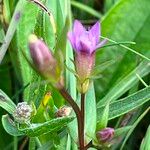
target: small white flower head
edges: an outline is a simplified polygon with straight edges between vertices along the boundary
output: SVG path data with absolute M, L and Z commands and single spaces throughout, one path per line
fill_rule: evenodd
M 24 123 L 29 123 L 30 120 L 32 115 L 33 109 L 32 111 L 32 106 L 28 105 L 27 102 L 21 102 L 20 104 L 19 102 L 14 113 L 13 112 L 13 116 L 16 122 L 23 124 Z
M 72 108 L 68 106 L 64 106 L 59 109 L 58 110 L 56 113 L 56 117 L 65 117 L 69 116 L 72 110 Z

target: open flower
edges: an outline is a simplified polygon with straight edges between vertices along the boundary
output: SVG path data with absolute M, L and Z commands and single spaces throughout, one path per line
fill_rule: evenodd
M 83 94 L 88 88 L 90 75 L 94 66 L 95 62 L 95 50 L 103 46 L 106 42 L 106 40 L 104 40 L 100 42 L 99 38 L 100 36 L 100 23 L 98 22 L 94 25 L 92 26 L 90 30 L 86 30 L 81 23 L 77 20 L 74 21 L 73 31 L 69 32 L 68 34 L 68 38 L 72 45 L 73 49 L 74 49 L 76 54 L 75 59 L 76 71 L 79 77 L 79 84 L 78 88 Z
M 76 53 L 81 53 L 83 52 L 88 54 L 92 54 L 97 49 L 103 46 L 106 42 L 106 40 L 104 40 L 100 42 L 99 39 L 101 33 L 100 32 L 100 23 L 98 22 L 94 25 L 92 26 L 90 30 L 87 31 L 83 26 L 78 20 L 75 20 L 74 22 L 73 31 L 68 33 L 68 37 Z

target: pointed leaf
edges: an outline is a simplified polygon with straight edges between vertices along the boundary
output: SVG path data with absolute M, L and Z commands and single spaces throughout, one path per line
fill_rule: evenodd
M 51 120 L 43 123 L 31 124 L 30 127 L 22 129 L 18 129 L 15 123 L 10 118 L 8 115 L 4 115 L 2 118 L 2 120 L 3 126 L 7 133 L 8 133 L 14 136 L 26 135 L 30 137 L 34 137 L 49 133 L 56 132 L 61 129 L 74 119 L 73 117 L 64 117 Z
M 97 131 L 101 130 L 107 127 L 108 120 L 109 112 L 109 103 L 107 104 L 106 105 L 103 112 L 102 111 L 102 115 L 100 119 L 97 124 Z
M 142 105 L 150 100 L 150 86 L 148 87 L 143 89 L 127 97 L 122 99 L 115 102 L 110 103 L 109 116 L 109 120 L 113 119 L 126 113 Z M 102 106 L 98 108 L 97 111 L 98 121 L 101 118 L 103 110 L 104 110 L 105 106 Z
M 15 111 L 16 107 L 16 106 L 12 100 L 1 90 L 0 91 L 0 107 L 1 107 L 11 114 Z
M 9 116 L 10 115 L 3 115 L 2 118 L 2 124 L 6 132 L 13 136 L 19 136 L 24 135 L 24 132 L 18 130 L 15 123 L 13 121 Z

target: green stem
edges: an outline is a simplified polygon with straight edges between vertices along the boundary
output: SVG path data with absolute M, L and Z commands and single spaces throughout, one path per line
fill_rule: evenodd
M 114 46 L 122 44 L 132 44 L 133 45 L 137 43 L 129 41 L 125 41 L 123 42 L 119 42 L 105 45 L 100 48 L 104 48 L 109 47 L 111 46 Z
M 32 136 L 29 141 L 29 148 L 27 149 L 31 150 L 35 150 L 36 145 L 35 144 L 35 140 Z
M 124 48 L 134 53 L 142 58 L 146 59 L 146 60 L 150 61 L 150 58 L 147 57 L 133 49 L 126 46 L 122 44 L 117 44 L 119 43 L 115 41 L 106 37 L 102 36 L 99 36 L 103 39 L 107 39 L 108 41 L 118 45 L 119 46 Z
M 18 137 L 14 137 L 14 150 L 17 150 L 18 144 Z

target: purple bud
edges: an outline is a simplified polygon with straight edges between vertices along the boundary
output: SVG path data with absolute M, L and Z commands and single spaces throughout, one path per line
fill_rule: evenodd
M 50 51 L 47 46 L 43 41 L 39 39 L 34 35 L 30 35 L 29 40 L 29 44 L 30 52 L 34 65 L 41 71 L 45 70 L 46 66 L 48 67 L 51 63 L 51 62 L 55 61 Z
M 29 44 L 30 52 L 33 62 L 34 65 L 39 72 L 41 74 L 46 78 L 48 79 L 55 80 L 59 79 L 60 75 L 60 71 L 56 60 L 53 56 L 51 52 L 47 46 L 43 41 L 39 39 L 34 35 L 30 35 L 29 40 Z
M 111 141 L 114 135 L 114 130 L 115 129 L 111 128 L 108 127 L 100 131 L 98 131 L 96 135 L 97 135 L 97 139 L 101 142 L 103 142 L 103 143 Z

